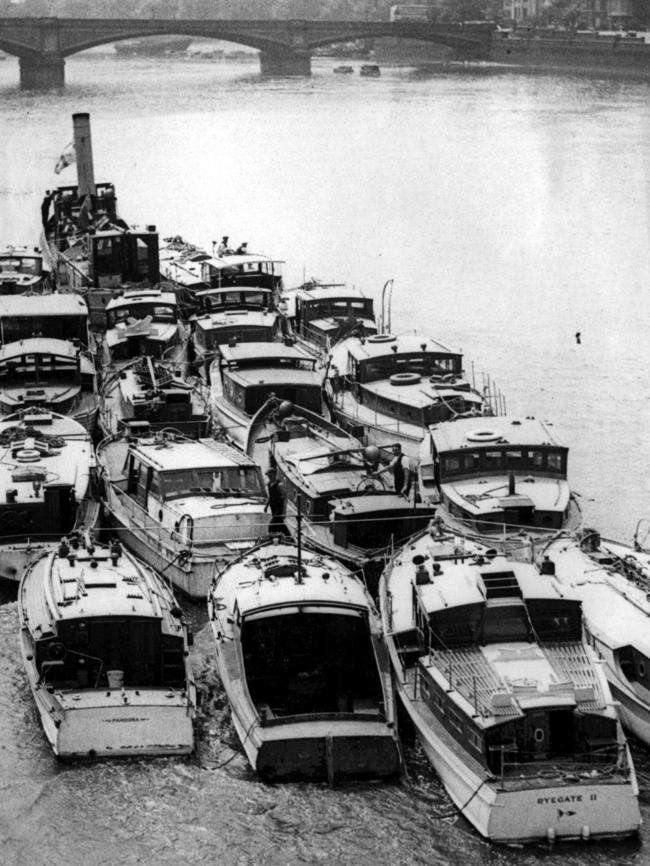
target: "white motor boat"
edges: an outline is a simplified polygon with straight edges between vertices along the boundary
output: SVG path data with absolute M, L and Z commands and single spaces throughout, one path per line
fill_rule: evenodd
M 76 538 L 65 538 L 57 549 L 33 561 L 22 579 L 18 599 L 22 656 L 46 737 L 56 755 L 61 758 L 183 754 L 193 752 L 196 691 L 188 661 L 187 633 L 181 611 L 165 582 L 150 569 L 123 551 L 118 541 L 106 547 Z
M 543 568 L 506 558 L 492 548 L 476 545 L 457 536 L 427 531 L 409 542 L 387 566 L 380 582 L 380 602 L 396 689 L 428 757 L 459 811 L 489 840 L 506 843 L 622 837 L 638 833 L 641 821 L 636 776 L 604 670 L 583 637 L 580 601 Z
M 215 563 L 224 565 L 237 557 L 260 537 L 266 537 L 270 516 L 265 510 L 265 490 L 260 468 L 249 457 L 230 445 L 207 438 L 192 440 L 175 433 L 162 431 L 152 436 L 135 437 L 109 436 L 97 447 L 97 459 L 103 482 L 106 510 L 124 545 L 190 597 L 204 599 L 208 591 Z
M 267 781 L 294 779 L 326 780 L 331 784 L 345 780 L 390 778 L 399 773 L 400 765 L 389 664 L 382 641 L 378 614 L 362 582 L 336 561 L 276 540 L 250 550 L 235 562 L 217 571 L 209 595 L 209 615 L 216 642 L 218 669 L 232 709 L 233 722 L 251 766 Z

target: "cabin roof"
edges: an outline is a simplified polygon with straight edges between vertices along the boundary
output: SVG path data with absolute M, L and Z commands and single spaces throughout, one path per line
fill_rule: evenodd
M 435 449 L 439 453 L 467 448 L 472 449 L 506 445 L 520 446 L 524 445 L 535 446 L 547 445 L 557 447 L 563 447 L 561 442 L 549 423 L 530 417 L 502 416 L 481 418 L 462 418 L 429 426 L 429 430 Z
M 0 363 L 12 358 L 30 354 L 53 354 L 61 357 L 76 358 L 79 353 L 79 347 L 69 341 L 53 338 L 37 337 L 20 340 L 5 344 L 0 347 Z
M 266 287 L 258 286 L 252 286 L 236 285 L 234 286 L 229 286 L 213 287 L 196 292 L 196 297 L 215 297 L 224 294 L 236 292 L 257 294 L 258 293 L 263 293 L 270 297 L 272 294 L 272 290 Z
M 171 292 L 162 292 L 156 289 L 139 290 L 128 291 L 119 297 L 113 298 L 106 304 L 106 311 L 139 304 L 152 303 L 157 303 L 175 306 L 177 305 L 176 295 Z
M 277 264 L 283 264 L 284 260 L 279 259 L 261 254 L 250 253 L 245 255 L 237 254 L 228 254 L 220 258 L 213 258 L 209 264 L 219 267 L 237 267 L 241 265 L 270 263 Z
M 319 301 L 323 300 L 335 302 L 341 300 L 372 300 L 360 290 L 355 287 L 347 287 L 343 285 L 333 285 L 331 286 L 322 286 L 311 289 L 307 289 L 300 287 L 294 290 L 296 296 L 307 301 Z
M 98 545 L 92 555 L 83 547 L 76 551 L 72 566 L 67 558 L 61 558 L 54 552 L 27 572 L 20 589 L 20 603 L 27 626 L 35 639 L 56 631 L 57 624 L 63 621 L 100 617 L 134 617 L 159 619 L 164 632 L 179 635 L 183 632 L 180 618 L 170 615 L 175 602 L 171 593 L 149 568 L 122 551 L 116 565 L 111 561 L 108 549 Z M 97 566 L 90 565 L 93 558 Z
M 71 293 L 55 293 L 39 295 L 12 295 L 0 296 L 0 317 L 35 316 L 33 317 L 79 315 L 88 316 L 88 308 L 86 302 L 79 294 Z
M 337 345 L 338 351 L 348 353 L 358 361 L 362 361 L 393 354 L 393 347 L 397 347 L 396 355 L 427 352 L 451 354 L 455 355 L 460 353 L 455 353 L 442 344 L 430 338 L 414 335 L 401 335 L 389 340 L 381 339 L 375 339 L 371 336 L 363 340 L 356 336 L 345 339 Z M 376 335 L 382 338 L 389 335 Z
M 235 310 L 206 314 L 195 319 L 196 326 L 206 331 L 226 328 L 230 326 L 236 326 L 244 324 L 250 327 L 271 327 L 275 322 L 277 315 L 275 312 L 269 312 L 261 310 L 254 310 L 239 309 Z
M 245 466 L 256 466 L 255 462 L 247 455 L 230 445 L 210 439 L 174 441 L 168 439 L 163 441 L 155 439 L 139 439 L 131 448 L 132 452 L 161 471 L 181 470 L 185 469 Z
M 307 351 L 296 346 L 289 346 L 279 342 L 245 342 L 234 346 L 224 345 L 219 349 L 223 360 L 228 363 L 242 361 L 259 360 L 263 363 L 265 359 L 279 360 L 279 359 L 315 361 L 314 356 Z

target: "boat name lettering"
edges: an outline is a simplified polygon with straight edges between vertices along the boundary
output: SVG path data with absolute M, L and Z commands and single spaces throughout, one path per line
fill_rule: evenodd
M 136 722 L 149 721 L 148 717 L 126 717 L 122 718 L 113 718 L 103 719 L 103 722 L 108 723 Z
M 582 802 L 584 796 L 580 795 L 561 795 L 554 797 L 542 797 L 538 798 L 538 804 L 542 805 L 547 804 L 558 804 L 567 803 Z

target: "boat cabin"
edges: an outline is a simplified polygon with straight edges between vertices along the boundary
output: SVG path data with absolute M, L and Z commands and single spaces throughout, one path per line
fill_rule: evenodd
M 561 529 L 569 518 L 573 501 L 567 479 L 568 448 L 562 445 L 549 424 L 536 419 L 502 416 L 488 419 L 483 423 L 474 418 L 463 418 L 430 427 L 429 435 L 424 441 L 420 469 L 423 491 L 439 489 L 441 501 L 453 516 L 470 522 L 480 532 L 500 531 L 504 525 Z
M 582 639 L 581 602 L 567 594 L 550 575 L 541 575 L 534 566 L 497 557 L 480 556 L 464 561 L 427 559 L 421 555 L 413 565 L 412 594 L 414 632 L 400 636 L 403 647 L 412 639 L 420 646 L 417 651 L 421 698 L 440 724 L 492 773 L 513 784 L 558 760 L 575 760 L 577 766 L 601 765 L 620 758 L 616 713 L 609 708 L 595 666 Z
M 206 289 L 196 293 L 197 310 L 199 314 L 207 313 L 212 314 L 235 311 L 246 310 L 270 311 L 273 307 L 273 292 L 269 287 L 251 286 L 249 287 L 237 288 L 231 287 Z
M 90 394 L 94 392 L 95 370 L 90 358 L 82 354 L 78 343 L 46 338 L 31 338 L 0 346 L 0 407 L 5 411 L 14 411 L 25 407 L 40 405 L 63 411 L 62 402 L 68 402 L 82 390 Z M 53 386 L 57 393 L 52 393 Z
M 112 362 L 145 355 L 160 358 L 170 349 L 181 344 L 182 337 L 179 321 L 180 314 L 175 294 L 171 292 L 164 292 L 157 288 L 129 290 L 109 301 L 106 305 L 106 343 Z
M 274 292 L 280 289 L 282 282 L 282 266 L 284 262 L 268 256 L 252 254 L 228 254 L 218 258 L 214 257 L 205 262 L 205 266 L 209 280 L 209 285 L 213 288 L 229 286 L 235 287 L 244 286 L 267 288 Z
M 332 354 L 328 377 L 334 395 L 348 391 L 357 403 L 364 406 L 366 410 L 421 427 L 465 413 L 481 414 L 484 401 L 463 376 L 463 356 L 430 339 L 413 336 L 395 336 L 384 334 L 376 334 L 365 338 L 353 337 L 344 340 Z
M 61 186 L 51 192 L 47 192 L 42 204 L 43 221 L 48 237 L 52 238 L 58 249 L 62 251 L 69 247 L 79 233 L 85 232 L 96 220 L 102 224 L 107 223 L 117 226 L 122 230 L 128 230 L 126 223 L 117 216 L 117 201 L 114 185 L 110 183 L 95 184 L 95 194 L 80 197 L 77 185 Z
M 53 293 L 44 295 L 8 295 L 0 296 L 0 341 L 3 345 L 24 339 L 39 337 L 77 342 L 82 346 L 89 346 L 88 320 L 89 316 L 87 302 L 75 293 Z
M 322 348 L 328 348 L 353 331 L 365 335 L 375 334 L 377 330 L 374 316 L 373 301 L 358 290 L 341 284 L 308 283 L 289 293 L 284 294 L 288 307 L 288 316 L 296 334 L 308 342 L 313 343 Z
M 245 414 L 251 416 L 273 395 L 282 400 L 286 400 L 318 413 L 322 410 L 321 387 L 321 375 L 316 369 L 316 358 L 305 350 L 278 342 L 249 342 L 233 345 L 220 346 L 220 357 L 217 362 L 222 390 L 226 400 Z M 212 364 L 212 381 L 216 380 Z
M 43 254 L 39 247 L 30 248 L 9 246 L 4 249 L 0 248 L 0 295 L 9 295 L 31 293 L 40 294 L 51 291 L 51 282 L 50 271 L 44 267 Z

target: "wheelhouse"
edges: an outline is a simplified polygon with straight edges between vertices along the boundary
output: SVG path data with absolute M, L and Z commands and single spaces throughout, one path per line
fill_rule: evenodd
M 366 335 L 375 334 L 377 330 L 374 317 L 373 300 L 354 288 L 348 288 L 340 284 L 317 284 L 300 287 L 288 295 L 290 301 L 288 315 L 297 334 L 308 342 L 312 342 L 324 348 L 332 345 L 354 330 Z
M 196 293 L 196 301 L 199 314 L 204 313 L 218 313 L 235 310 L 271 310 L 273 306 L 273 293 L 270 288 L 261 286 L 252 286 L 240 288 L 232 287 L 207 289 Z
M 266 288 L 274 292 L 282 286 L 282 267 L 283 261 L 266 256 L 255 254 L 242 255 L 232 254 L 219 258 L 212 258 L 205 263 L 205 267 L 209 276 L 209 285 L 214 288 L 227 286 L 238 287 L 245 286 Z
M 27 292 L 40 294 L 51 290 L 50 271 L 44 267 L 43 254 L 38 247 L 31 248 L 10 246 L 4 249 L 0 249 L 0 295 L 7 295 L 22 294 Z
M 37 337 L 52 338 L 60 340 L 77 341 L 83 346 L 89 346 L 88 308 L 84 299 L 73 293 L 54 293 L 41 296 L 26 296 L 12 295 L 0 296 L 0 343 L 6 344 L 20 340 Z

